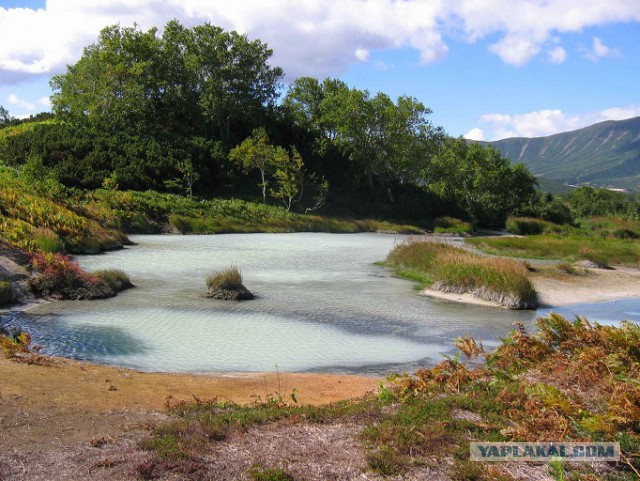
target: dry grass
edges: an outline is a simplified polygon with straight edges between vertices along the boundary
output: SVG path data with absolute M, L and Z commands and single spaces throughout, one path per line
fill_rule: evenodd
M 210 290 L 225 289 L 236 289 L 242 287 L 243 283 L 241 272 L 237 266 L 232 266 L 227 269 L 212 273 L 206 280 L 207 286 Z
M 522 309 L 534 308 L 537 303 L 537 296 L 525 264 L 521 262 L 503 258 L 486 258 L 448 244 L 423 241 L 413 238 L 395 247 L 387 258 L 386 264 L 395 268 L 399 275 L 419 281 L 433 289 L 445 292 L 470 293 L 479 298 L 495 302 L 510 308 Z

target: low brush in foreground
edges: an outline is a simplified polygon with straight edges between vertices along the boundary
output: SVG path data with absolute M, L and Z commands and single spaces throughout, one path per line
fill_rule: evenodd
M 208 277 L 206 281 L 208 288 L 208 292 L 207 297 L 222 300 L 251 300 L 255 296 L 242 284 L 242 276 L 239 270 L 235 265 L 225 270 L 215 272 Z
M 534 309 L 537 305 L 537 294 L 528 276 L 526 266 L 521 262 L 509 259 L 483 257 L 448 244 L 410 239 L 392 249 L 385 263 L 395 269 L 398 275 L 418 281 L 437 291 L 452 293 L 468 293 L 478 298 L 497 303 L 511 309 Z

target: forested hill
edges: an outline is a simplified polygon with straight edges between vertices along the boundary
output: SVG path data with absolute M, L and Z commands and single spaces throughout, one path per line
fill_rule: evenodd
M 625 120 L 602 122 L 579 130 L 536 138 L 510 138 L 488 143 L 496 148 L 513 162 L 522 162 L 536 175 L 542 180 L 566 184 L 621 188 L 640 191 L 640 117 Z

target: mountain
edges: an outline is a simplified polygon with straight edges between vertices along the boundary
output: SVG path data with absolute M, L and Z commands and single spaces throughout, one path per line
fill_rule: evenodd
M 640 116 L 626 120 L 602 122 L 579 130 L 561 133 L 545 137 L 531 138 L 512 138 L 482 143 L 492 145 L 513 162 L 522 162 L 538 177 L 542 185 L 564 184 L 569 185 L 584 185 L 640 191 Z

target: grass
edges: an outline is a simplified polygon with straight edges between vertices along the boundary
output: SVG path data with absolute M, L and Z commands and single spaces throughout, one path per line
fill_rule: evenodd
M 226 270 L 215 272 L 206 279 L 208 290 L 207 297 L 220 300 L 235 301 L 249 300 L 254 299 L 254 295 L 243 285 L 242 276 L 239 269 L 235 266 L 232 266 Z
M 235 289 L 243 287 L 241 273 L 237 266 L 231 266 L 230 268 L 212 273 L 206 280 L 207 287 L 212 290 L 219 289 Z
M 387 221 L 339 219 L 314 215 L 304 215 L 288 212 L 284 208 L 236 199 L 191 200 L 174 194 L 165 194 L 156 192 L 114 191 L 100 189 L 86 194 L 82 198 L 82 203 L 87 215 L 103 219 L 112 227 L 133 233 L 149 233 L 161 231 L 165 225 L 169 225 L 180 233 L 192 234 L 243 233 L 329 232 L 344 233 L 369 232 L 392 232 L 413 234 L 422 232 L 418 227 L 391 223 Z
M 364 445 L 367 468 L 385 476 L 399 476 L 416 469 L 427 468 L 444 471 L 451 480 L 512 481 L 507 465 L 469 462 L 469 441 L 615 441 L 621 443 L 623 458 L 620 464 L 601 465 L 581 463 L 565 464 L 562 468 L 565 479 L 606 479 L 610 481 L 631 481 L 639 468 L 640 450 L 640 326 L 624 322 L 618 327 L 597 325 L 582 318 L 570 321 L 556 314 L 537 320 L 537 334 L 530 334 L 521 325 L 506 337 L 494 351 L 487 353 L 472 338 L 459 338 L 454 342 L 461 352 L 456 356 L 445 359 L 432 368 L 396 376 L 374 396 L 325 406 L 301 406 L 284 402 L 280 396 L 248 407 L 215 401 L 180 403 L 168 409 L 172 419 L 159 426 L 141 443 L 144 448 L 156 453 L 158 464 L 172 471 L 186 460 L 195 463 L 211 450 L 210 445 L 226 439 L 234 432 L 279 422 L 283 426 L 299 423 L 326 423 L 338 421 L 360 425 L 360 439 Z M 279 469 L 259 466 L 259 473 L 277 478 L 288 474 Z M 461 360 L 462 355 L 469 359 L 480 357 L 486 361 L 471 368 Z M 549 470 L 558 474 L 559 466 L 550 463 Z
M 449 217 L 442 217 L 434 219 L 434 233 L 439 234 L 444 234 L 465 235 L 470 234 L 474 231 L 470 223 L 455 218 Z
M 480 298 L 497 302 L 504 306 L 518 309 L 535 307 L 537 296 L 527 272 L 526 266 L 522 262 L 501 258 L 485 258 L 448 244 L 410 239 L 392 249 L 384 264 L 395 269 L 398 275 L 417 281 L 436 290 L 461 293 L 468 292 Z
M 30 251 L 59 252 L 63 250 L 76 253 L 94 253 L 123 246 L 127 238 L 115 230 L 105 228 L 96 220 L 76 212 L 72 205 L 64 205 L 59 201 L 55 201 L 39 194 L 6 171 L 1 171 L 0 176 L 0 235 L 15 246 Z
M 119 269 L 106 269 L 94 271 L 92 274 L 106 285 L 115 293 L 133 287 L 129 277 L 125 272 Z
M 593 236 L 536 235 L 518 238 L 510 237 L 478 238 L 465 239 L 465 242 L 469 243 L 484 251 L 492 254 L 526 258 L 560 259 L 569 261 L 588 260 L 608 265 L 615 264 L 637 266 L 640 261 L 640 243 L 632 240 L 626 239 L 605 238 Z

